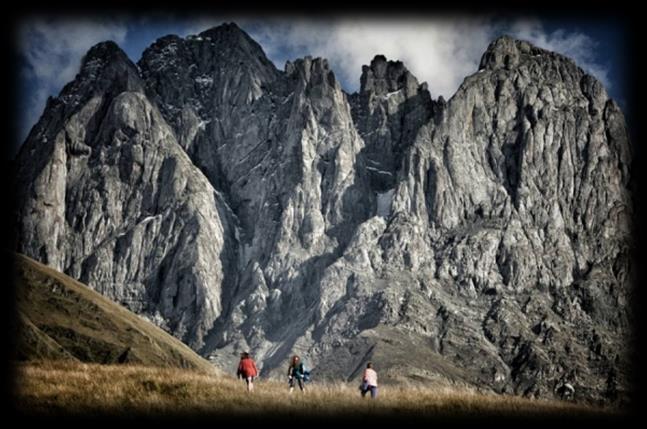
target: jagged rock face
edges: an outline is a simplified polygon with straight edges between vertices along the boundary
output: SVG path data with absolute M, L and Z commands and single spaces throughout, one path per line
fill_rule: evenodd
M 366 159 L 372 186 L 379 193 L 384 193 L 395 186 L 396 173 L 402 161 L 402 154 L 413 142 L 420 127 L 429 121 L 433 114 L 438 115 L 444 102 L 441 97 L 438 103 L 432 100 L 425 84 L 419 85 L 417 80 L 404 66 L 400 61 L 387 61 L 384 56 L 377 55 L 369 66 L 363 66 L 360 92 L 352 95 L 350 101 L 353 108 L 353 119 L 365 143 L 363 154 Z
M 539 396 L 558 396 L 565 383 L 574 385 L 576 399 L 620 399 L 627 388 L 631 246 L 630 149 L 622 113 L 600 85 L 568 59 L 506 37 L 495 40 L 483 56 L 478 73 L 468 77 L 450 101 L 432 99 L 425 83 L 420 85 L 401 63 L 377 56 L 362 72 L 360 93 L 345 95 L 325 60 L 306 57 L 277 70 L 251 38 L 231 23 L 185 38 L 167 36 L 152 44 L 135 67 L 113 43 L 100 44 L 88 53 L 79 75 L 49 105 L 19 154 L 17 181 L 21 196 L 18 210 L 19 250 L 77 278 L 159 324 L 222 367 L 234 368 L 239 350 L 250 349 L 267 373 L 282 374 L 289 354 L 302 353 L 318 377 L 353 379 L 368 358 L 377 363 L 382 380 L 418 379 L 433 382 L 461 382 L 497 391 Z
M 224 244 L 233 235 L 224 205 L 209 182 L 192 163 L 178 144 L 172 129 L 143 93 L 143 85 L 135 67 L 115 44 L 104 44 L 95 48 L 86 56 L 78 79 L 65 88 L 58 99 L 51 100 L 45 113 L 30 135 L 18 159 L 21 196 L 19 219 L 20 250 L 92 286 L 100 292 L 138 311 L 156 318 L 162 325 L 192 345 L 200 345 L 201 338 L 221 311 L 220 290 L 228 260 L 221 255 Z
M 630 156 L 623 116 L 598 82 L 567 59 L 509 38 L 500 38 L 489 47 L 476 74 L 468 77 L 448 104 L 439 121 L 422 128 L 403 165 L 392 208 L 404 220 L 396 219 L 383 236 L 394 234 L 406 237 L 388 248 L 403 248 L 428 225 L 427 242 L 421 243 L 417 255 L 430 255 L 433 281 L 451 292 L 458 325 L 442 334 L 450 344 L 442 344 L 444 354 L 474 355 L 467 350 L 470 342 L 486 354 L 477 360 L 482 374 L 493 373 L 491 384 L 520 393 L 541 395 L 569 381 L 590 396 L 616 395 L 623 370 L 629 325 L 628 312 L 631 203 L 628 191 Z M 465 306 L 476 314 L 466 317 Z M 468 325 L 477 334 L 463 332 Z

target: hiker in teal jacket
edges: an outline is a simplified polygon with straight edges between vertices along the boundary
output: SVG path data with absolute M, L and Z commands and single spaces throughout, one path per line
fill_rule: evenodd
M 291 360 L 288 370 L 288 376 L 290 391 L 291 394 L 293 392 L 295 380 L 297 381 L 300 389 L 304 394 L 305 392 L 304 379 L 305 375 L 304 366 L 300 359 L 298 355 L 294 355 Z

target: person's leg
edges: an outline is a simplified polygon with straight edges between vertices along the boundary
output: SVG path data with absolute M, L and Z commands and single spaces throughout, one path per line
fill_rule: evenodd
M 253 389 L 253 377 L 249 377 L 247 378 L 248 386 L 247 384 L 248 391 L 252 391 Z
M 372 399 L 375 399 L 377 396 L 377 386 L 370 386 L 371 396 Z
M 289 393 L 292 393 L 294 389 L 294 377 L 293 377 L 289 379 Z
M 299 387 L 302 392 L 304 392 L 304 383 L 302 379 L 298 379 L 298 381 Z

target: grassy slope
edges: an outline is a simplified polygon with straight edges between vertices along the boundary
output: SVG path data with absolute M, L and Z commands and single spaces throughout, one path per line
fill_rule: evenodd
M 210 372 L 215 370 L 210 364 L 177 339 L 79 282 L 65 275 L 22 255 L 15 255 L 15 280 L 20 332 L 17 357 L 21 360 L 48 359 L 68 359 L 99 363 L 134 363 L 165 367 L 176 367 L 197 369 Z
M 370 418 L 413 416 L 418 418 L 459 417 L 475 418 L 504 416 L 519 418 L 576 418 L 597 419 L 618 416 L 613 411 L 562 402 L 522 399 L 514 396 L 481 394 L 467 389 L 450 388 L 438 389 L 389 385 L 380 387 L 378 400 L 362 399 L 354 384 L 320 384 L 314 382 L 306 386 L 306 395 L 296 390 L 289 395 L 286 383 L 260 379 L 256 381 L 254 393 L 246 392 L 244 383 L 228 375 L 205 374 L 191 370 L 147 367 L 131 365 L 101 365 L 67 361 L 34 362 L 20 363 L 16 377 L 18 410 L 26 415 L 124 415 L 137 417 L 240 416 L 284 418 L 314 417 L 325 418 L 350 416 L 361 419 Z
M 16 407 L 23 416 L 54 415 L 81 416 L 91 415 L 160 417 L 241 416 L 284 419 L 305 418 L 329 418 L 380 419 L 392 417 L 416 418 L 497 417 L 562 419 L 567 418 L 601 419 L 618 416 L 617 411 L 553 401 L 530 400 L 512 396 L 481 394 L 467 388 L 394 385 L 381 386 L 378 400 L 361 399 L 355 383 L 311 383 L 305 396 L 296 391 L 289 396 L 285 383 L 262 379 L 258 380 L 253 394 L 246 393 L 243 382 L 213 370 L 209 364 L 176 339 L 78 282 L 25 257 L 18 256 L 16 263 L 17 299 L 22 331 L 19 353 L 24 361 L 17 365 L 14 379 Z M 396 340 L 391 346 L 401 347 Z M 121 357 L 124 363 L 116 364 Z

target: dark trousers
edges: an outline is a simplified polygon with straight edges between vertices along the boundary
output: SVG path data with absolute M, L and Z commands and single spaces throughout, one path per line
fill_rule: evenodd
M 300 389 L 303 390 L 304 390 L 304 388 L 303 379 L 293 376 L 289 381 L 289 387 L 294 387 L 294 384 L 295 380 L 297 381 Z
M 370 391 L 371 395 L 371 398 L 374 399 L 377 397 L 377 386 L 369 386 L 364 390 L 362 392 L 362 396 L 363 398 L 366 394 L 366 393 Z

